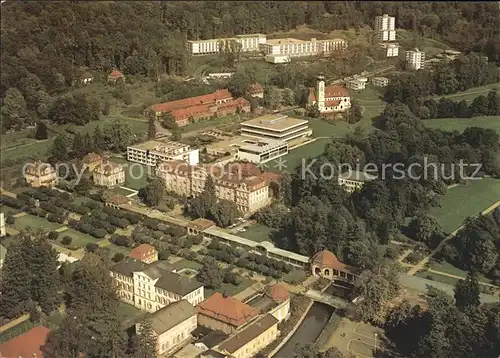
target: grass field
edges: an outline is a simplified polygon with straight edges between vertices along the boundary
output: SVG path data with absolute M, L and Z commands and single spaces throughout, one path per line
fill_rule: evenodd
M 500 116 L 477 116 L 479 117 L 467 118 L 448 118 L 425 120 L 422 123 L 427 126 L 432 128 L 444 130 L 448 131 L 452 131 L 456 130 L 461 132 L 467 128 L 473 126 L 485 128 L 492 129 L 500 133 Z
M 121 158 L 112 158 L 112 161 L 116 163 L 121 164 L 125 166 L 125 183 L 123 186 L 131 189 L 138 190 L 146 186 L 147 185 L 149 176 L 154 174 L 154 167 L 150 167 L 139 163 L 134 163 L 130 162 L 125 159 Z M 128 192 L 128 196 L 132 192 Z
M 187 268 L 195 270 L 200 270 L 202 266 L 200 263 L 193 261 L 185 259 L 183 259 L 181 260 L 176 262 L 171 265 L 178 270 L 185 268 Z
M 289 172 L 294 172 L 296 167 L 301 165 L 302 160 L 306 160 L 307 166 L 309 162 L 306 159 L 320 156 L 324 151 L 325 146 L 330 140 L 324 137 L 323 139 L 318 139 L 313 142 L 300 147 L 293 150 L 286 155 L 280 158 L 285 167 L 279 167 L 275 161 L 271 161 L 267 163 L 267 170 L 274 172 L 281 172 L 285 170 Z
M 219 292 L 229 294 L 227 295 L 233 296 L 251 286 L 256 282 L 252 280 L 247 278 L 241 278 L 241 283 L 237 286 L 230 284 L 223 283 L 220 287 L 215 290 L 205 288 L 205 297 L 209 297 L 213 295 L 215 292 Z
M 72 243 L 68 246 L 83 248 L 88 244 L 91 243 L 97 243 L 98 239 L 96 239 L 89 235 L 80 232 L 73 229 L 68 229 L 59 233 L 58 244 L 62 245 L 61 243 L 61 239 L 65 236 L 70 236 L 72 239 Z
M 1 205 L 0 208 L 0 213 L 4 213 L 5 216 L 8 216 L 10 214 L 15 215 L 13 214 L 19 213 L 19 210 L 15 209 L 5 205 Z
M 110 188 L 109 192 L 115 195 L 120 195 L 127 196 L 132 194 L 135 192 L 125 189 L 124 189 L 120 187 L 115 187 L 111 189 Z
M 45 219 L 28 214 L 20 217 L 15 218 L 14 228 L 18 230 L 23 230 L 29 228 L 36 230 L 41 229 L 46 231 L 55 230 L 64 226 L 60 224 L 56 223 L 52 223 Z
M 492 89 L 500 87 L 500 83 L 489 84 L 484 86 L 472 88 L 462 92 L 441 96 L 432 96 L 436 99 L 443 98 L 449 98 L 458 101 L 464 100 L 468 101 L 472 101 L 476 97 L 482 95 L 486 96 L 488 92 Z
M 120 300 L 118 310 L 118 314 L 122 322 L 122 326 L 127 328 L 138 322 L 149 313 L 140 310 L 135 307 L 121 301 Z
M 276 230 L 260 224 L 254 224 L 249 227 L 245 232 L 239 232 L 235 235 L 257 242 L 267 241 L 273 242 L 272 235 Z
M 451 277 L 438 274 L 429 272 L 429 271 L 424 270 L 419 272 L 415 274 L 415 276 L 420 277 L 434 281 L 439 282 L 450 285 L 455 286 L 458 281 L 458 279 Z
M 467 272 L 456 267 L 449 263 L 445 261 L 441 261 L 443 262 L 432 262 L 430 268 L 433 270 L 442 272 L 458 276 L 465 278 L 467 276 Z M 479 281 L 487 283 L 491 283 L 491 280 L 487 278 L 483 275 L 479 275 Z
M 468 217 L 476 215 L 500 199 L 500 180 L 489 178 L 485 178 L 481 180 L 473 180 L 468 182 L 468 184 L 449 189 L 445 196 L 440 199 L 441 207 L 435 207 L 430 210 L 431 215 L 435 216 L 444 231 L 448 233 L 451 232 L 463 224 L 464 220 Z

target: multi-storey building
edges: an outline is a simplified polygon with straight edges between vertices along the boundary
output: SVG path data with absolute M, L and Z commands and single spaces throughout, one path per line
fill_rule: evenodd
M 91 173 L 93 172 L 95 168 L 103 162 L 105 158 L 102 156 L 96 153 L 91 152 L 93 153 L 89 153 L 82 158 L 82 165 L 85 169 L 86 170 L 88 169 Z
M 288 143 L 295 140 L 307 137 L 312 135 L 312 131 L 308 125 L 308 121 L 291 117 L 281 114 L 271 114 L 255 118 L 241 123 L 241 135 L 245 137 L 253 138 L 266 141 L 275 140 Z
M 159 162 L 164 161 L 180 160 L 188 162 L 191 165 L 197 165 L 199 162 L 199 149 L 191 149 L 190 146 L 185 144 L 171 141 L 148 141 L 143 143 L 138 144 L 127 147 L 127 160 L 155 167 Z
M 226 89 L 222 89 L 210 94 L 187 98 L 154 105 L 149 107 L 148 111 L 157 118 L 164 114 L 170 114 L 176 122 L 178 126 L 184 126 L 190 123 L 190 121 L 198 121 L 211 118 L 227 116 L 239 112 L 250 112 L 250 103 L 242 97 L 234 99 L 231 93 Z
M 387 14 L 383 14 L 385 15 L 375 17 L 375 24 L 374 28 L 378 38 L 381 41 L 396 41 L 395 21 L 395 17 L 390 16 Z
M 132 249 L 128 256 L 131 258 L 141 261 L 148 264 L 151 263 L 158 261 L 158 251 L 152 246 L 148 244 L 142 244 L 136 247 L 137 248 Z
M 347 47 L 347 42 L 342 39 L 334 39 L 318 40 L 312 37 L 309 41 L 290 38 L 282 38 L 280 39 L 268 39 L 266 43 L 260 45 L 261 50 L 266 56 L 286 55 L 291 58 L 296 57 L 308 56 L 327 55 L 334 52 L 345 50 Z
M 361 190 L 364 185 L 368 182 L 376 179 L 376 177 L 367 173 L 358 171 L 351 170 L 344 173 L 339 174 L 338 179 L 338 184 L 343 187 L 346 192 L 351 193 L 357 190 Z
M 95 184 L 101 186 L 112 187 L 116 185 L 120 185 L 125 183 L 125 171 L 122 165 L 104 160 L 101 164 L 97 165 L 93 172 L 93 179 Z
M 23 168 L 24 172 L 24 176 L 27 183 L 29 185 L 36 188 L 41 187 L 52 187 L 58 184 L 58 178 L 56 170 L 48 163 L 43 163 L 39 161 L 36 162 L 28 165 Z
M 320 113 L 344 112 L 351 107 L 350 95 L 346 88 L 333 85 L 325 87 L 324 77 L 320 75 L 317 78 L 317 84 L 316 88 L 310 88 L 308 102 L 309 106 L 317 105 Z
M 259 51 L 259 45 L 266 43 L 266 34 L 248 34 L 246 35 L 237 35 L 231 38 L 224 38 L 201 40 L 195 40 L 187 41 L 187 45 L 189 52 L 193 55 L 204 55 L 215 54 L 226 51 L 243 52 L 248 52 Z
M 4 213 L 0 213 L 0 237 L 6 236 L 6 226 Z
M 234 202 L 241 213 L 246 216 L 251 214 L 268 205 L 272 199 L 269 187 L 269 181 L 262 176 L 261 173 L 247 173 L 239 171 L 243 164 L 233 163 L 224 167 L 215 165 L 209 166 L 193 166 L 181 161 L 159 163 L 156 171 L 156 175 L 164 180 L 167 191 L 173 192 L 179 195 L 188 196 L 197 196 L 204 190 L 206 181 L 209 175 L 213 178 L 216 190 L 216 196 L 220 199 L 224 199 Z
M 253 141 L 250 140 L 246 143 L 239 147 L 236 156 L 239 160 L 244 160 L 255 163 L 265 163 L 269 161 L 288 154 L 288 143 L 283 141 L 273 140 L 269 140 L 263 141 L 257 139 Z
M 388 86 L 389 83 L 389 79 L 386 77 L 376 77 L 372 78 L 372 82 L 371 80 L 373 86 L 381 87 L 385 87 Z
M 143 310 L 150 312 L 154 312 L 170 304 L 184 299 L 194 306 L 204 300 L 204 289 L 202 284 L 195 280 L 183 276 L 176 273 L 174 269 L 167 263 L 162 261 L 158 261 L 148 264 L 132 258 L 128 258 L 112 266 L 110 274 L 116 283 L 118 296 L 121 300 Z
M 406 63 L 408 67 L 415 70 L 419 70 L 424 68 L 425 58 L 425 53 L 418 50 L 419 49 L 413 49 L 415 50 L 406 51 L 405 55 Z
M 4 263 L 7 252 L 7 250 L 4 246 L 0 244 L 0 270 L 3 266 L 3 262 Z
M 384 51 L 386 57 L 395 57 L 399 56 L 399 44 L 397 43 L 380 43 L 379 46 L 382 51 Z
M 158 357 L 163 356 L 178 349 L 184 344 L 188 342 L 191 337 L 191 333 L 197 328 L 197 313 L 195 308 L 186 300 L 180 300 L 169 305 L 157 311 L 145 319 L 150 319 L 152 331 L 156 341 L 156 352 Z M 136 331 L 140 333 L 141 329 L 140 322 L 136 326 Z

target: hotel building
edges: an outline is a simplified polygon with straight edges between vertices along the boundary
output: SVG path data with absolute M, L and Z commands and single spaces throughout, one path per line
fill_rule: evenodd
M 58 184 L 58 177 L 55 169 L 49 163 L 45 163 L 38 161 L 26 167 L 24 175 L 26 181 L 28 185 L 35 188 L 44 187 L 52 187 Z
M 390 16 L 387 14 L 383 14 L 385 15 L 375 17 L 375 24 L 374 28 L 378 38 L 381 41 L 396 41 L 395 21 L 395 17 Z
M 324 77 L 320 75 L 317 79 L 317 84 L 316 88 L 310 88 L 308 102 L 309 107 L 317 104 L 320 113 L 325 113 L 344 112 L 351 107 L 350 95 L 346 88 L 333 85 L 325 87 Z
M 347 42 L 342 39 L 334 39 L 318 40 L 312 37 L 310 41 L 291 38 L 282 38 L 280 39 L 268 39 L 267 42 L 260 45 L 260 49 L 266 56 L 285 55 L 289 56 L 290 58 L 295 57 L 308 56 L 327 55 L 333 52 L 347 49 Z
M 407 66 L 411 69 L 418 70 L 425 68 L 424 67 L 425 59 L 425 53 L 418 50 L 419 49 L 415 49 L 410 51 L 406 51 L 405 56 Z
M 193 307 L 204 300 L 204 288 L 202 284 L 195 280 L 183 276 L 176 273 L 174 269 L 165 261 L 158 261 L 148 264 L 132 258 L 128 258 L 112 266 L 110 274 L 117 286 L 117 292 L 119 299 L 140 309 L 150 312 L 154 312 L 174 302 L 182 300 L 187 300 Z
M 259 51 L 259 45 L 266 43 L 266 34 L 248 34 L 246 35 L 237 35 L 231 38 L 224 38 L 201 40 L 195 40 L 187 41 L 187 45 L 189 52 L 193 55 L 203 55 L 216 54 L 227 50 L 229 51 L 234 50 L 235 44 L 236 44 L 241 52 L 246 52 Z
M 266 206 L 271 202 L 272 198 L 271 192 L 269 188 L 269 182 L 256 167 L 256 172 L 248 172 L 240 169 L 245 164 L 233 163 L 229 164 L 224 167 L 215 165 L 211 166 L 193 166 L 181 161 L 173 161 L 159 164 L 156 170 L 156 175 L 164 180 L 166 189 L 179 195 L 188 196 L 197 196 L 204 190 L 206 181 L 210 174 L 214 180 L 216 191 L 216 196 L 220 199 L 230 200 L 236 204 L 238 209 L 243 215 L 247 216 Z
M 265 163 L 269 161 L 288 154 L 288 143 L 283 141 L 271 140 L 265 140 L 267 141 L 259 140 L 249 140 L 239 148 L 236 157 L 240 160 L 245 160 L 254 163 Z
M 270 114 L 249 120 L 241 123 L 241 135 L 245 137 L 253 138 L 261 140 L 276 140 L 289 143 L 291 141 L 301 138 L 305 138 L 312 135 L 312 131 L 308 125 L 308 121 L 291 117 L 281 114 Z
M 122 165 L 105 160 L 95 168 L 93 172 L 93 179 L 95 184 L 101 186 L 112 187 L 116 185 L 120 185 L 125 183 L 125 171 Z
M 154 167 L 161 161 L 167 161 L 180 160 L 185 161 L 191 165 L 197 165 L 199 162 L 199 149 L 191 149 L 189 145 L 171 141 L 148 141 L 143 143 L 127 147 L 127 161 L 135 162 Z

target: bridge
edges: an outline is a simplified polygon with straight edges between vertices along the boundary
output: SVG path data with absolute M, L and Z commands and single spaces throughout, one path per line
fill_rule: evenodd
M 343 308 L 347 306 L 347 302 L 344 300 L 338 297 L 313 289 L 309 289 L 305 294 L 305 296 L 317 302 L 319 302 L 337 308 Z

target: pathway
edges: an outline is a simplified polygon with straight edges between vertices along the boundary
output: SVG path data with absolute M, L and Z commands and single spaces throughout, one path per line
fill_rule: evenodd
M 466 226 L 463 224 L 445 238 L 440 243 L 429 255 L 425 257 L 406 274 L 410 276 L 415 275 L 418 271 L 422 270 L 424 267 L 435 254 L 440 251 L 442 247 L 446 244 L 447 241 L 455 237 L 460 230 Z M 500 206 L 500 201 L 496 202 L 481 212 L 481 215 L 487 215 L 498 207 Z
M 16 218 L 22 217 L 27 215 L 27 213 L 25 212 L 19 212 L 21 213 L 14 214 L 13 217 Z
M 430 269 L 428 269 L 427 272 L 434 273 L 440 275 L 449 277 L 461 280 L 462 279 L 464 279 L 464 277 L 436 270 Z M 493 284 L 488 283 L 479 281 L 479 284 L 491 287 L 498 289 L 499 287 Z
M 17 198 L 17 195 L 16 194 L 6 190 L 2 188 L 0 188 L 0 194 L 3 195 L 8 196 L 12 198 Z
M 121 186 L 118 187 L 121 189 L 126 190 L 132 193 L 127 195 L 125 196 L 129 198 L 138 194 L 138 191 L 135 190 L 127 187 Z
M 398 262 L 401 263 L 402 263 L 405 258 L 413 252 L 413 251 L 412 247 L 411 249 L 406 250 L 402 253 L 398 259 Z

